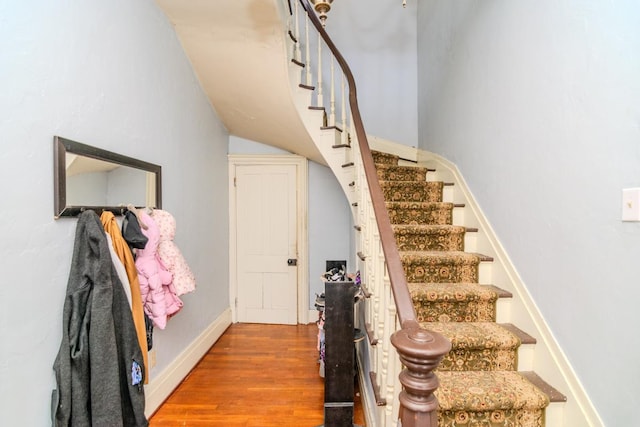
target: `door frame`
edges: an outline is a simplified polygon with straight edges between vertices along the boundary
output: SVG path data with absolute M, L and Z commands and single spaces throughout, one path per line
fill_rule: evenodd
M 229 302 L 231 309 L 233 323 L 238 322 L 237 307 L 238 288 L 237 273 L 237 240 L 235 231 L 237 226 L 236 213 L 237 208 L 236 203 L 235 175 L 237 166 L 288 165 L 296 165 L 296 188 L 297 204 L 296 210 L 297 266 L 297 324 L 309 324 L 309 293 L 308 270 L 308 164 L 307 158 L 296 155 L 264 155 L 228 154 L 229 216 Z

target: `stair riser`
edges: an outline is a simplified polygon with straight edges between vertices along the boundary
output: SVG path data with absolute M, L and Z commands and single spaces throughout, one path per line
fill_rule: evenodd
M 439 371 L 472 371 L 476 370 L 487 371 L 499 371 L 503 370 L 520 371 L 531 371 L 533 368 L 533 355 L 535 344 L 523 344 L 516 348 L 474 349 L 460 348 L 454 343 L 452 349 L 443 359 L 438 368 Z
M 378 179 L 384 181 L 426 181 L 426 169 L 417 168 L 413 167 L 394 167 L 392 168 L 378 168 L 377 171 Z
M 397 165 L 400 157 L 382 152 L 372 151 L 372 156 L 374 160 L 374 163 L 378 164 Z
M 424 263 L 414 262 L 416 263 L 404 263 L 404 269 L 408 282 L 443 283 L 460 282 L 469 283 L 478 283 L 478 264 L 464 264 Z
M 414 302 L 417 316 L 419 322 L 496 322 L 496 308 L 494 302 L 486 301 L 459 302 L 447 301 L 424 302 L 418 301 L 414 297 Z
M 489 371 L 516 370 L 518 365 L 517 349 L 475 349 L 453 348 L 443 359 L 438 368 L 439 371 Z
M 401 184 L 387 181 L 381 184 L 385 200 L 391 202 L 438 202 L 442 201 L 442 190 L 443 186 L 441 182 L 430 182 L 410 184 Z
M 501 410 L 464 412 L 450 411 L 438 411 L 438 426 L 443 427 L 458 427 L 477 426 L 500 427 L 505 426 L 540 427 L 545 426 L 545 418 L 544 409 L 503 409 Z
M 416 208 L 417 209 L 402 209 L 388 208 L 390 219 L 392 224 L 410 224 L 441 225 L 448 225 L 452 224 L 453 217 L 451 208 L 443 207 L 428 210 Z
M 400 251 L 464 251 L 464 233 L 419 234 L 419 233 L 404 232 L 402 233 L 396 233 L 396 242 Z

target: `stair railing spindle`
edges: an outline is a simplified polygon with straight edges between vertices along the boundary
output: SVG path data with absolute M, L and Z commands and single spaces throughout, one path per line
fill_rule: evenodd
M 329 57 L 330 63 L 330 107 L 329 122 L 329 126 L 336 126 L 335 102 L 335 71 L 333 55 Z
M 341 87 L 340 91 L 341 95 L 341 127 L 343 131 L 341 135 L 341 143 L 344 145 L 348 143 L 348 130 L 346 120 L 346 94 L 345 77 L 343 73 L 341 73 Z
M 294 52 L 294 59 L 297 61 L 301 61 L 300 39 L 299 18 L 300 20 L 299 7 L 299 3 L 295 1 L 294 16 L 294 35 L 297 42 L 293 44 L 295 45 Z M 309 22 L 306 19 L 305 22 Z
M 312 86 L 311 58 L 311 51 L 309 39 L 310 29 L 310 21 L 307 19 L 305 19 L 305 65 L 306 63 L 305 72 L 306 77 L 305 82 L 307 86 Z
M 318 107 L 324 107 L 323 98 L 324 98 L 322 84 L 322 37 L 318 37 L 317 50 L 317 99 L 316 103 Z
M 386 311 L 387 316 L 384 327 L 384 333 L 383 350 L 387 355 L 387 362 L 386 366 L 387 374 L 383 376 L 385 382 L 380 384 L 381 392 L 388 403 L 385 408 L 385 415 L 386 425 L 393 425 L 394 420 L 398 420 L 398 405 L 393 397 L 397 395 L 398 374 L 401 369 L 399 359 L 396 351 L 393 345 L 390 345 L 390 337 L 396 330 L 397 325 L 396 320 L 397 318 L 395 304 L 393 304 L 392 289 L 389 281 L 385 278 L 385 295 L 390 301 Z

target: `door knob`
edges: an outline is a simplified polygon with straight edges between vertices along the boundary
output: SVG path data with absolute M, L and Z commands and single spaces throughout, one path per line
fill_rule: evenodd
M 297 264 L 297 259 L 288 259 L 287 262 L 288 266 L 296 266 Z

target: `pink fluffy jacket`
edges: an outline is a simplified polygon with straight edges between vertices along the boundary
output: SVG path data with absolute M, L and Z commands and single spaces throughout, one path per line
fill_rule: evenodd
M 141 211 L 138 218 L 147 228 L 141 227 L 142 233 L 149 239 L 144 249 L 137 249 L 135 263 L 139 278 L 142 298 L 145 312 L 152 320 L 155 326 L 161 329 L 165 328 L 169 317 L 175 314 L 182 308 L 183 304 L 179 298 L 173 285 L 173 278 L 171 273 L 165 266 L 159 257 L 158 250 L 160 239 L 160 230 L 154 219 L 145 212 Z
M 195 278 L 188 264 L 174 241 L 176 230 L 176 222 L 173 216 L 167 211 L 156 209 L 153 213 L 153 218 L 160 230 L 160 241 L 158 247 L 158 254 L 161 260 L 166 267 L 173 275 L 173 285 L 178 296 L 194 291 L 196 286 Z

